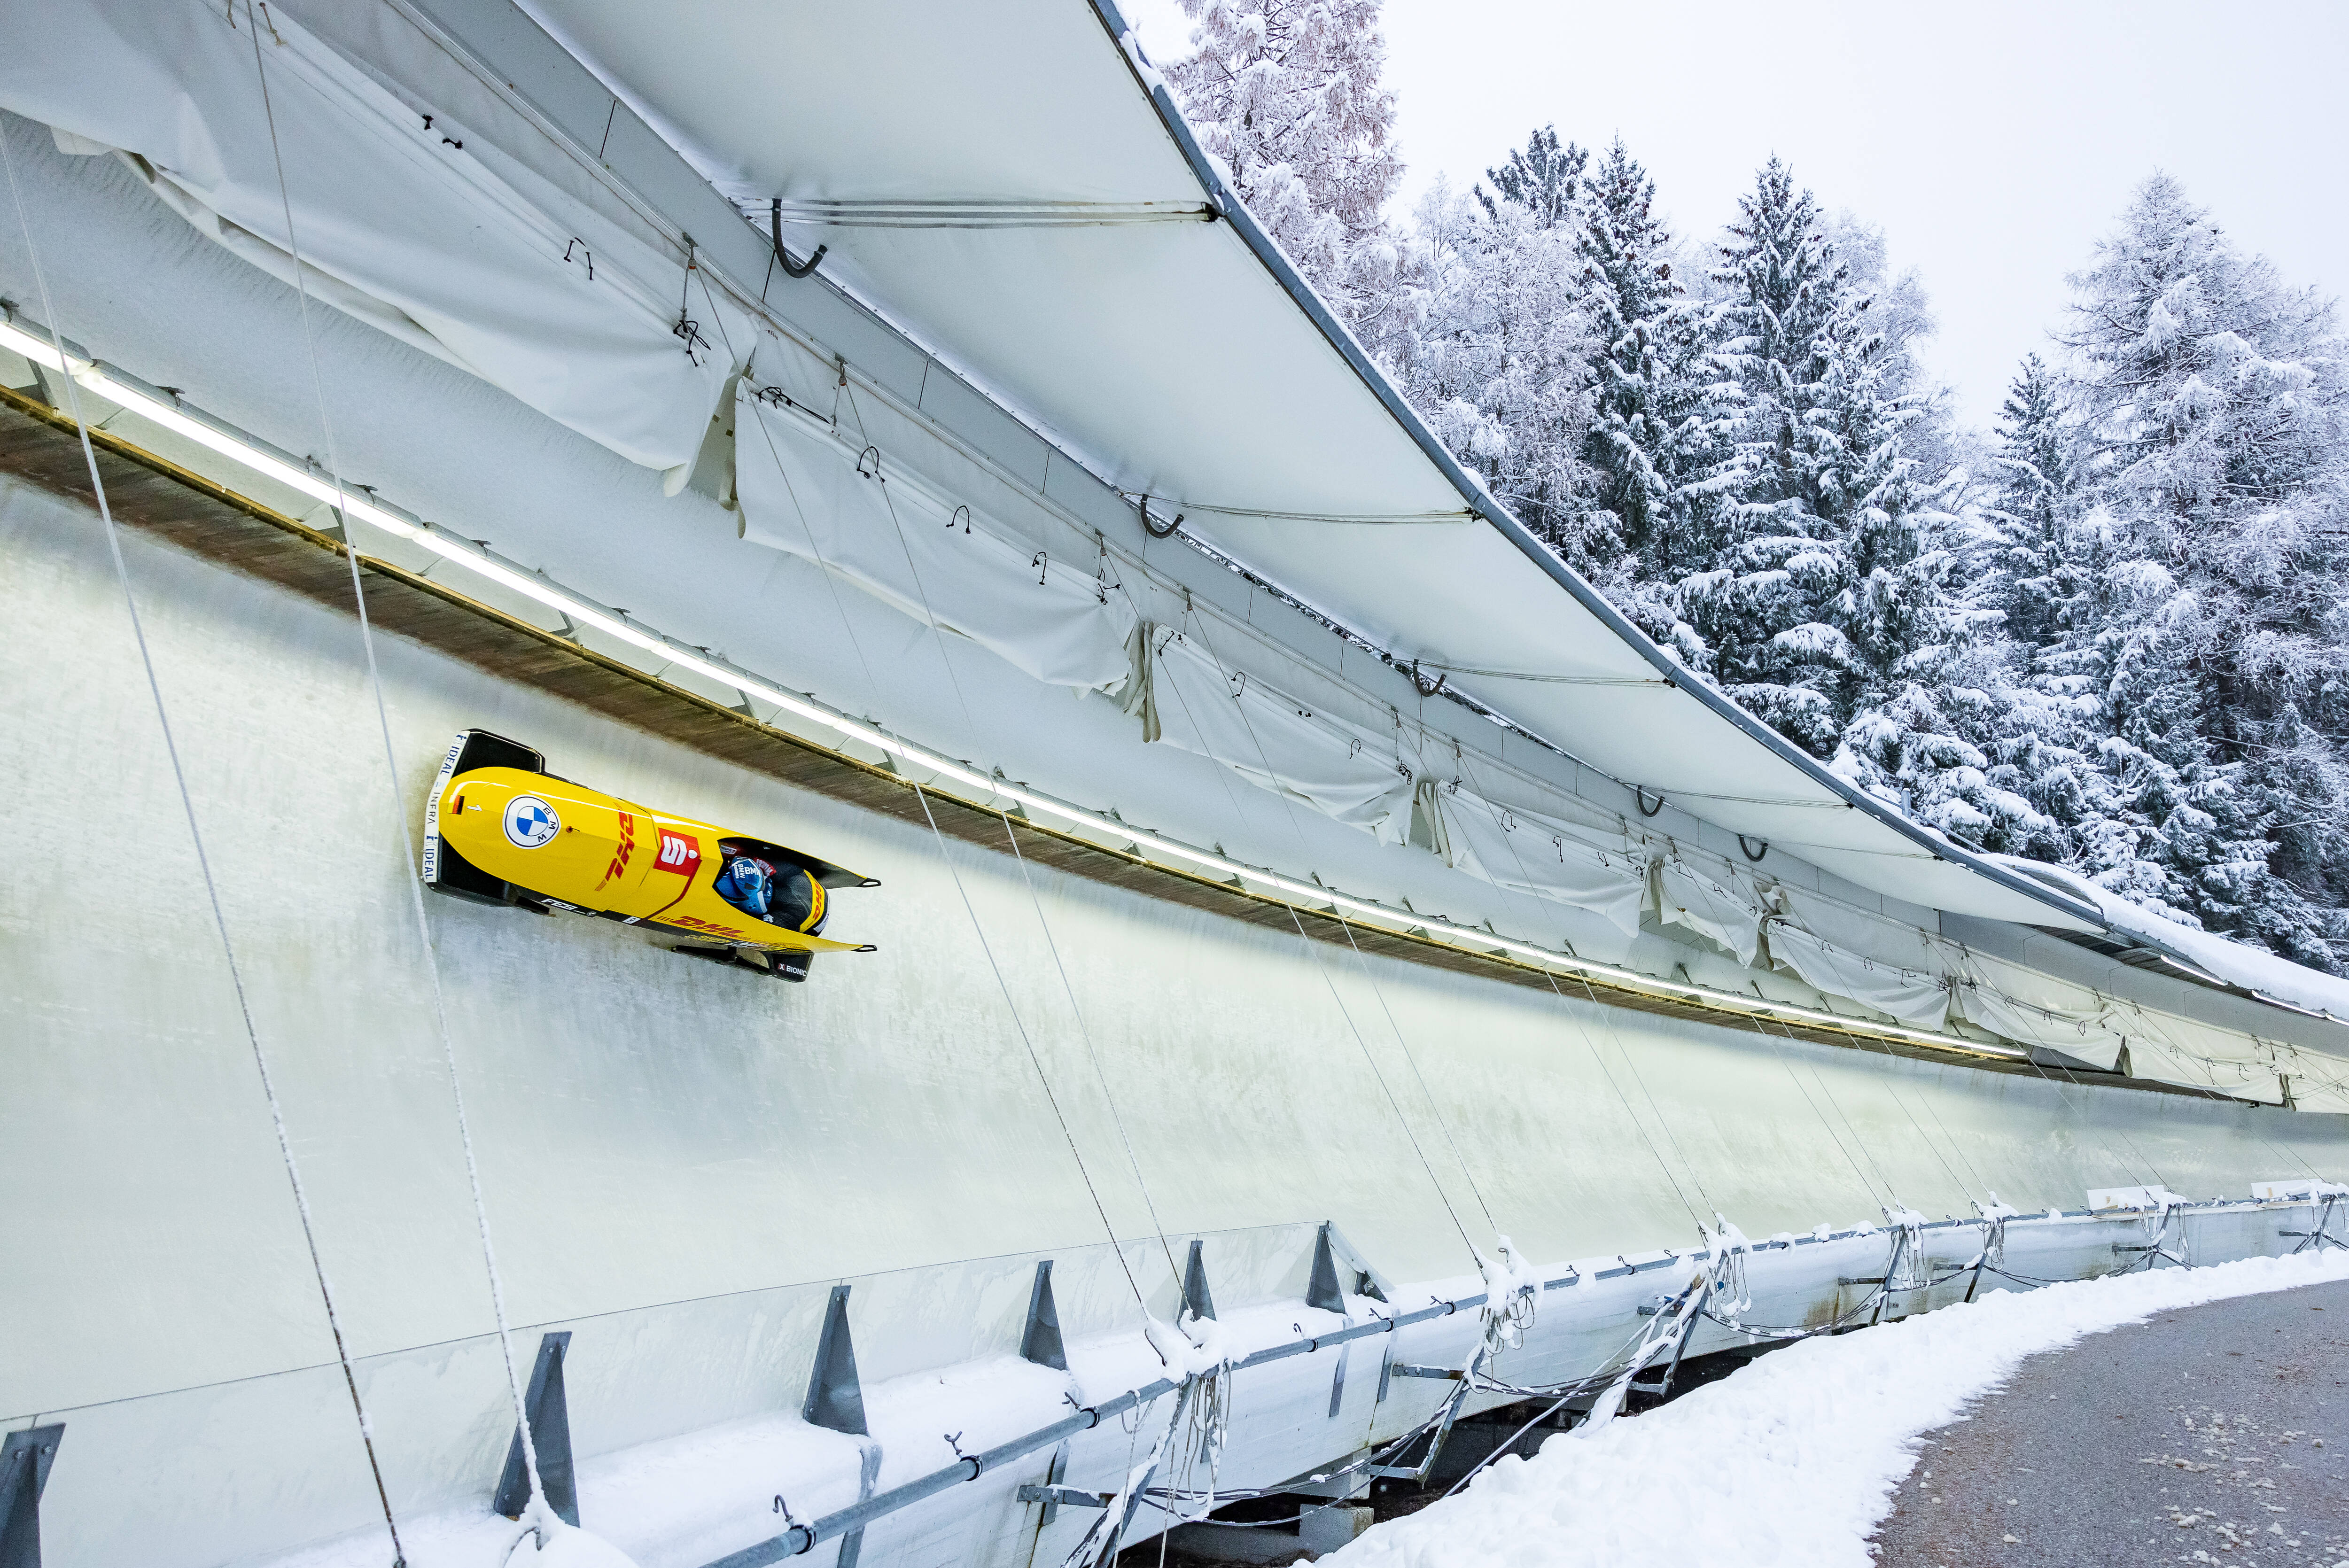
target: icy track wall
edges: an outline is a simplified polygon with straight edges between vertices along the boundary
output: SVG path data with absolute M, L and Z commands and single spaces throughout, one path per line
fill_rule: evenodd
M 1465 1241 L 1507 1233 L 1551 1280 L 1529 1343 L 1498 1365 L 1514 1382 L 1556 1381 L 1602 1363 L 1672 1270 L 1622 1274 L 1719 1210 L 1754 1237 L 1876 1221 L 1887 1193 L 1938 1220 L 1992 1189 L 2016 1208 L 2079 1208 L 2085 1190 L 2144 1179 L 2205 1199 L 2343 1163 L 2341 1119 L 1937 1066 L 1635 1014 L 1302 942 L 1014 861 L 742 772 L 393 638 L 378 639 L 410 824 L 450 734 L 474 725 L 528 740 L 560 774 L 666 809 L 770 833 L 880 877 L 881 889 L 843 894 L 833 927 L 882 951 L 823 958 L 802 987 L 678 958 L 621 927 L 430 900 L 429 913 L 517 1346 L 525 1368 L 543 1330 L 569 1329 L 568 1396 L 585 1521 L 646 1564 L 692 1568 L 776 1532 L 775 1492 L 803 1520 L 857 1499 L 864 1446 L 797 1419 L 831 1287 L 844 1282 L 882 1490 L 1019 1434 L 1157 1377 L 1123 1269 L 1166 1319 L 1195 1237 L 1231 1343 L 1243 1352 L 1339 1325 L 1301 1304 L 1319 1222 L 1391 1284 L 1392 1312 L 1480 1289 Z M 41 1511 L 51 1564 L 238 1561 L 388 1562 L 379 1512 L 98 520 L 81 507 L 0 480 L 0 617 L 9 665 L 0 741 L 25 849 L 4 889 L 12 1088 L 0 1109 L 16 1179 L 4 1225 L 6 1425 L 67 1424 Z M 512 1532 L 487 1511 L 513 1423 L 356 621 L 126 532 L 129 563 L 199 818 L 412 1563 L 497 1562 Z M 1384 1361 L 1460 1365 L 1477 1333 L 1469 1314 L 1237 1374 L 1225 1484 L 1270 1484 L 1423 1418 L 1443 1385 L 1381 1375 Z M 1088 1517 L 1066 1508 L 1043 1542 L 1015 1486 L 1044 1478 L 1041 1453 L 874 1526 L 864 1560 L 1012 1563 L 1072 1542 Z M 1819 1322 L 1856 1298 L 1837 1279 L 1884 1272 L 1879 1233 L 1757 1253 L 1756 1322 Z M 2076 1220 L 2010 1227 L 2008 1267 L 2051 1277 L 2113 1268 L 2147 1225 Z M 2196 1261 L 2292 1249 L 2292 1210 L 2199 1213 L 2182 1226 Z M 1035 1263 L 1050 1257 L 1071 1375 L 1016 1359 Z M 1137 1439 L 1109 1420 L 1071 1448 L 1067 1484 L 1112 1486 Z M 1114 1253 L 1029 1058 L 1031 1042 L 1122 1245 Z M 1926 1232 L 1945 1265 L 1974 1255 L 1978 1229 Z M 1013 1006 L 961 908 L 967 891 Z

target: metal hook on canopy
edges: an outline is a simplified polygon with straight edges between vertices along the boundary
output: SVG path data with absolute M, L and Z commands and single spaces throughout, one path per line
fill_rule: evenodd
M 1150 510 L 1150 497 L 1145 494 L 1139 500 L 1140 518 L 1146 532 L 1153 538 L 1163 539 L 1170 537 L 1178 530 L 1184 520 L 1182 514 L 1177 514 L 1162 527 L 1153 519 Z
M 1749 861 L 1758 863 L 1764 858 L 1770 847 L 1767 840 L 1759 841 L 1760 848 L 1756 850 L 1747 835 L 1740 833 L 1737 837 L 1742 851 Z
M 859 476 L 878 480 L 881 477 L 881 462 L 877 446 L 868 446 L 858 457 L 856 469 Z M 869 457 L 872 466 L 869 472 L 864 465 Z
M 947 530 L 951 531 L 957 518 L 962 521 L 965 532 L 968 534 L 971 531 L 970 511 L 967 505 L 958 505 L 946 525 Z
M 1665 797 L 1660 792 L 1655 796 L 1656 803 L 1651 809 L 1647 802 L 1647 793 L 1642 786 L 1635 785 L 1635 799 L 1642 817 L 1652 818 L 1660 813 L 1665 803 Z
M 772 201 L 771 211 L 771 232 L 775 256 L 782 271 L 792 279 L 802 279 L 813 273 L 828 251 L 828 244 L 820 243 L 804 263 L 795 264 L 790 260 L 781 239 L 780 227 L 781 201 L 779 197 Z

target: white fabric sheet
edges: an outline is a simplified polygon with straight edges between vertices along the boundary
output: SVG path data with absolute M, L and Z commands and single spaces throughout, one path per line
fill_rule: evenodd
M 2349 1113 L 2349 1060 L 2287 1045 L 2275 1047 L 2275 1065 L 2280 1073 L 2289 1075 L 2295 1109 L 2305 1111 Z
M 2274 1048 L 2248 1036 L 2116 1000 L 2106 1014 L 2107 1026 L 2122 1034 L 2127 1044 L 2131 1076 L 2209 1089 L 2267 1104 L 2280 1104 L 2283 1096 Z
M 2126 1035 L 2110 1022 L 2105 1000 L 2088 989 L 1990 956 L 1951 946 L 1949 954 L 1959 979 L 1954 995 L 1957 1013 L 1971 1023 L 2018 1044 L 2048 1047 L 2107 1071 L 2116 1067 Z
M 1844 952 L 1867 955 L 1892 966 L 1946 975 L 1950 971 L 1938 939 L 1913 923 L 1863 909 L 1783 881 L 1771 889 L 1775 907 L 1810 934 Z
M 1674 855 L 1665 858 L 1656 868 L 1660 918 L 1665 923 L 1677 923 L 1706 936 L 1736 955 L 1742 964 L 1751 966 L 1758 956 L 1764 910 L 1751 885 L 1732 870 L 1717 873 L 1689 864 Z
M 1145 738 L 1213 758 L 1258 787 L 1292 799 L 1391 844 L 1406 838 L 1413 784 L 1412 774 L 1396 760 L 1394 740 L 1309 707 L 1246 672 L 1225 669 L 1204 645 L 1174 627 L 1149 625 L 1140 639 L 1148 660 L 1147 703 L 1143 714 Z
M 1456 784 L 1423 779 L 1418 789 L 1419 814 L 1429 830 L 1430 848 L 1452 866 L 1496 887 L 1590 910 L 1609 921 L 1628 936 L 1637 937 L 1646 892 L 1646 862 L 1619 847 L 1606 849 L 1588 843 L 1582 829 L 1521 807 L 1500 805 Z
M 434 104 L 413 107 L 279 10 L 260 51 L 269 95 L 265 116 L 252 36 L 220 5 L 193 0 L 78 0 L 13 29 L 0 57 L 0 107 L 143 160 L 160 196 L 209 236 L 283 279 L 295 275 L 285 207 L 289 200 L 300 257 L 317 298 L 459 366 L 634 462 L 663 469 L 691 461 L 748 333 L 748 320 L 688 286 L 682 257 L 662 254 L 505 155 Z M 701 341 L 691 349 L 671 329 L 682 313 L 698 322 Z
M 876 445 L 862 457 L 807 415 L 761 402 L 746 380 L 736 408 L 736 490 L 748 542 L 811 559 L 916 620 L 968 637 L 1039 681 L 1081 689 L 1123 690 L 1133 671 L 1129 642 L 1137 620 L 1127 600 L 1101 581 L 1093 565 L 1060 560 L 960 501 L 949 505 Z
M 1943 1029 L 1951 999 L 1949 981 L 1938 973 L 1897 965 L 1829 944 L 1785 917 L 1772 919 L 1767 925 L 1769 953 L 1775 966 L 1792 972 L 1822 993 L 1847 997 L 1919 1028 Z

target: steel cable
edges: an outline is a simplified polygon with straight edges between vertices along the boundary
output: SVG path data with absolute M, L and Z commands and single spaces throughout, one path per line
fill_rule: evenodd
M 274 1137 L 295 1202 L 306 1253 L 319 1293 L 394 1555 L 394 1568 L 405 1568 L 404 1550 L 333 1289 L 317 1242 L 313 1215 L 264 1047 L 262 1044 L 160 684 L 115 521 L 98 463 L 58 317 L 26 216 L 5 127 L 0 124 L 0 155 L 51 337 L 62 368 L 59 377 L 77 430 L 117 579 L 123 592 L 127 612 L 228 973 L 239 1016 L 270 1114 Z
M 403 868 L 430 990 L 433 1016 L 447 1068 L 502 1360 L 514 1412 L 531 1506 L 542 1504 L 543 1496 L 535 1443 L 512 1340 L 512 1332 L 443 990 L 417 868 L 416 846 L 408 821 L 397 752 L 390 731 L 378 661 L 355 545 L 351 541 L 335 432 L 326 396 L 282 148 L 279 139 L 254 0 L 246 0 L 261 102 L 271 143 L 296 294 L 298 315 L 328 459 L 328 472 L 336 491 L 336 515 L 344 535 L 343 542 L 372 696 L 382 740 L 393 816 L 400 830 Z

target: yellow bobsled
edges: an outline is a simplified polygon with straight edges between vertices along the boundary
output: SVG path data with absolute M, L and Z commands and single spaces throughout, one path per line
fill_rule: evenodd
M 485 731 L 467 730 L 451 744 L 428 804 L 423 869 L 425 884 L 451 896 L 545 912 L 584 913 L 698 939 L 677 952 L 751 968 L 781 980 L 804 981 L 814 953 L 874 950 L 822 937 L 835 888 L 878 886 L 877 881 L 789 848 L 700 821 L 664 814 L 548 774 L 540 752 Z

